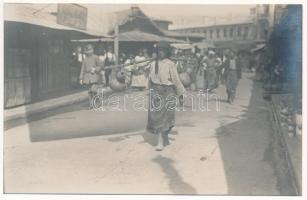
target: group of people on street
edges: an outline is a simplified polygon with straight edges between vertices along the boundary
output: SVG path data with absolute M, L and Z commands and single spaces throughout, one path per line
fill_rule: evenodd
M 220 82 L 225 83 L 228 100 L 229 104 L 233 102 L 235 98 L 238 82 L 241 77 L 241 67 L 240 59 L 233 50 L 228 49 L 221 54 L 217 54 L 212 50 L 201 52 L 199 49 L 193 52 L 183 54 L 183 52 L 178 51 L 176 53 L 169 43 L 165 42 L 158 42 L 152 55 L 150 57 L 146 49 L 141 49 L 136 56 L 130 54 L 129 56 L 121 55 L 119 59 L 119 65 L 130 65 L 125 68 L 125 80 L 126 84 L 142 88 L 148 88 L 150 92 L 149 98 L 148 121 L 147 130 L 152 133 L 157 134 L 158 137 L 157 150 L 162 150 L 164 146 L 169 145 L 168 134 L 174 126 L 175 122 L 175 106 L 166 100 L 171 96 L 178 96 L 180 104 L 183 104 L 183 97 L 186 90 L 179 73 L 188 73 L 191 78 L 191 85 L 200 82 L 204 84 L 197 88 L 211 91 L 218 87 Z M 105 67 L 115 63 L 115 57 L 110 47 L 103 55 L 95 55 L 93 45 L 88 44 L 83 51 L 86 55 L 83 59 L 79 76 L 80 84 L 88 86 L 89 99 L 92 108 L 92 101 L 97 92 L 98 86 L 103 78 L 107 87 L 110 81 L 109 78 L 112 70 Z
M 240 56 L 236 54 L 235 50 L 226 49 L 222 52 L 218 52 L 218 53 L 211 49 L 202 51 L 196 47 L 194 52 L 188 52 L 178 51 L 174 53 L 174 56 L 177 61 L 176 63 L 181 73 L 188 73 L 191 78 L 191 89 L 195 89 L 207 91 L 212 92 L 222 83 L 226 85 L 226 90 L 228 98 L 228 102 L 231 103 L 234 101 L 236 92 L 237 84 L 241 77 L 241 72 L 242 64 Z
M 238 82 L 241 77 L 241 73 L 242 63 L 240 57 L 232 49 L 226 49 L 223 51 L 216 52 L 212 49 L 204 49 L 202 50 L 196 47 L 194 51 L 184 51 L 171 48 L 170 60 L 173 60 L 179 73 L 187 73 L 190 78 L 190 89 L 200 89 L 205 91 L 212 92 L 222 83 L 226 85 L 227 100 L 230 104 L 234 101 Z M 90 44 L 87 44 L 84 49 L 85 57 L 84 54 L 78 55 L 78 59 L 82 61 L 79 79 L 80 84 L 89 86 L 89 100 L 96 94 L 99 83 L 107 87 L 110 83 L 110 76 L 112 69 L 105 68 L 105 66 L 115 65 L 116 58 L 113 52 L 112 46 L 109 46 L 106 51 L 94 53 L 94 46 Z M 130 54 L 128 57 L 125 53 L 120 54 L 118 64 L 128 66 L 123 71 L 124 84 L 128 87 L 143 89 L 148 88 L 149 78 L 148 66 L 149 62 L 143 62 L 157 57 L 157 52 L 153 51 L 152 55 L 149 54 L 147 49 L 140 49 L 136 55 Z

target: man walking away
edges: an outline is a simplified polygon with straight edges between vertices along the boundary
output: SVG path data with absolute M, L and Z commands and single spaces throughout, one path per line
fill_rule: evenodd
M 226 90 L 228 99 L 227 99 L 229 103 L 233 103 L 234 100 L 236 95 L 236 90 L 238 83 L 239 79 L 241 79 L 241 66 L 240 62 L 235 55 L 235 54 L 232 50 L 229 55 L 227 57 L 223 65 L 225 78 L 226 82 Z

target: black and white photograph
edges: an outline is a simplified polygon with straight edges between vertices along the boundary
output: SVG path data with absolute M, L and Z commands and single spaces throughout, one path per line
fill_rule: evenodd
M 148 3 L 113 3 L 80 1 L 63 3 L 59 1 L 43 2 L 7 1 L 2 4 L 3 24 L 3 108 L 3 195 L 15 194 L 125 195 L 157 195 L 218 196 L 302 196 L 302 165 L 303 43 L 303 2 L 284 4 L 252 4 L 244 1 L 240 4 L 229 1 L 223 4 L 186 2 L 181 4 L 175 2 L 164 4 L 152 2 Z

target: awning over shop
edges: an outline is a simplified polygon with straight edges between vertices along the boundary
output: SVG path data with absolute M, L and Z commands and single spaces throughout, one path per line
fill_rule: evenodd
M 108 35 L 98 32 L 94 30 L 83 30 L 62 25 L 58 24 L 56 14 L 57 9 L 56 4 L 41 4 L 19 3 L 5 3 L 4 6 L 4 21 L 25 23 L 49 28 L 61 30 L 70 30 L 75 31 L 86 34 L 91 36 L 100 37 L 108 37 Z
M 263 48 L 267 45 L 264 44 L 260 44 L 258 45 L 254 48 L 249 51 L 254 52 L 264 49 Z
M 119 41 L 122 42 L 153 42 L 166 41 L 172 43 L 184 43 L 184 41 L 172 38 L 161 36 L 149 33 L 143 32 L 136 30 L 128 32 L 120 33 L 119 37 Z M 76 40 L 72 40 L 72 42 L 100 42 L 98 41 L 105 42 L 111 42 L 115 39 L 111 38 L 98 38 L 96 39 L 86 39 Z
M 228 48 L 236 50 L 248 50 L 255 47 L 256 46 L 256 42 L 254 41 L 245 41 L 234 40 L 230 41 L 218 41 L 214 42 L 216 48 Z
M 203 42 L 193 43 L 194 46 L 198 46 L 197 47 L 202 49 L 207 48 L 215 48 L 216 47 L 212 42 L 208 41 L 201 41 Z

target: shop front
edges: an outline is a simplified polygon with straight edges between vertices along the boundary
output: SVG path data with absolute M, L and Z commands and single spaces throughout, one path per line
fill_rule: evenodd
M 38 10 L 33 9 L 27 5 L 7 4 L 4 25 L 4 107 L 9 108 L 18 106 L 60 96 L 71 92 L 72 88 L 72 78 L 73 72 L 72 67 L 72 46 L 70 40 L 73 38 L 95 37 L 85 32 L 87 31 L 82 31 L 57 24 L 55 16 L 48 14 L 34 13 Z

